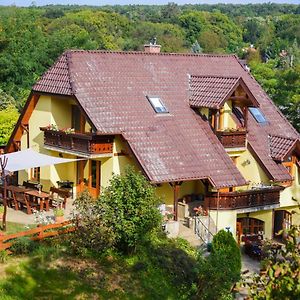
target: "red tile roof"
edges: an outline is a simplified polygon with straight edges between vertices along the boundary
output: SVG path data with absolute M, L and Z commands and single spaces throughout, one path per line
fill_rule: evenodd
M 263 126 L 258 124 L 249 113 L 249 130 L 248 139 L 249 143 L 265 167 L 271 178 L 278 181 L 291 179 L 286 169 L 272 159 L 269 154 L 268 134 L 284 135 L 298 139 L 299 135 L 284 118 L 258 84 L 242 67 L 234 55 L 153 54 L 138 52 L 73 51 L 68 51 L 58 61 L 41 79 L 32 89 L 37 92 L 56 93 L 65 91 L 66 95 L 74 94 L 100 134 L 122 133 L 152 182 L 163 182 L 209 178 L 216 187 L 244 185 L 245 181 L 226 153 L 223 147 L 214 134 L 206 121 L 202 120 L 189 106 L 189 75 L 213 77 L 213 76 L 242 78 L 254 97 L 259 100 L 261 108 L 269 123 Z M 158 95 L 169 110 L 169 114 L 156 114 L 145 96 Z M 60 81 L 61 76 L 66 79 L 69 74 L 69 80 Z
M 50 93 L 62 95 L 72 95 L 73 93 L 72 89 L 72 85 L 69 74 L 69 65 L 68 52 L 60 56 L 60 58 L 56 62 L 42 77 L 33 87 L 33 90 L 40 90 L 46 93 Z
M 212 76 L 196 76 L 192 75 L 190 81 L 191 96 L 190 97 L 190 105 L 193 107 L 205 107 L 209 108 L 220 109 L 228 98 L 234 91 L 240 79 L 239 77 L 234 77 Z
M 297 143 L 299 148 L 299 140 L 285 137 L 281 136 L 277 136 L 271 135 L 269 136 L 270 152 L 270 153 L 273 159 L 278 161 L 282 161 L 297 147 Z

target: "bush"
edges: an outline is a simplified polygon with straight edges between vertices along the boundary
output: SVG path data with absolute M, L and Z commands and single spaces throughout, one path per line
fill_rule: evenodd
M 105 204 L 95 200 L 88 192 L 87 190 L 84 190 L 74 202 L 75 207 L 78 212 L 79 216 L 77 224 L 77 229 L 70 237 L 71 247 L 75 253 L 80 254 L 85 254 L 89 250 L 97 253 L 102 252 L 114 246 L 115 238 L 115 234 L 112 228 L 109 223 L 110 222 L 109 209 L 107 209 Z
M 240 279 L 241 265 L 241 256 L 240 249 L 233 236 L 231 232 L 228 232 L 224 230 L 220 230 L 214 237 L 212 243 L 212 256 L 214 257 L 222 255 L 225 259 L 227 263 L 228 271 L 232 282 L 236 282 Z
M 239 280 L 241 269 L 241 256 L 239 248 L 231 233 L 221 230 L 214 236 L 211 247 L 211 253 L 207 258 L 199 257 L 198 263 L 199 272 L 198 293 L 199 299 L 232 299 L 230 292 L 232 285 Z
M 134 171 L 133 167 L 127 167 L 123 176 L 119 175 L 114 175 L 110 181 L 110 185 L 106 188 L 104 190 L 98 201 L 98 205 L 101 206 L 104 213 L 109 222 L 109 226 L 112 228 L 116 238 L 116 245 L 118 249 L 127 253 L 134 252 L 138 244 L 144 242 L 152 231 L 161 229 L 162 217 L 158 209 L 161 200 L 155 195 L 154 189 L 142 174 Z
M 6 250 L 0 250 L 0 263 L 4 263 L 8 260 L 8 256 L 9 256 Z
M 15 254 L 19 255 L 32 253 L 35 249 L 37 247 L 37 243 L 29 238 L 27 237 L 21 237 L 17 239 L 10 248 L 11 251 Z

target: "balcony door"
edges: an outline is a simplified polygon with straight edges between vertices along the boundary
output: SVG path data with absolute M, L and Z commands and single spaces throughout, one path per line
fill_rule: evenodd
M 77 132 L 84 133 L 85 131 L 85 119 L 80 110 L 78 106 L 76 105 L 72 105 L 72 128 L 74 128 L 76 133 Z
M 98 197 L 99 193 L 100 193 L 101 181 L 101 161 L 91 160 L 87 161 L 78 161 L 77 164 L 77 193 L 81 193 L 84 189 L 88 189 L 89 193 L 94 197 Z

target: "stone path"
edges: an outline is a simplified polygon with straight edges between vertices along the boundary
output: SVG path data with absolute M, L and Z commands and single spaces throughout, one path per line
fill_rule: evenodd
M 180 221 L 179 224 L 179 232 L 178 237 L 180 237 L 186 240 L 193 246 L 197 248 L 204 244 L 203 243 L 199 237 L 195 234 L 193 229 L 188 227 L 184 225 L 182 221 Z
M 36 224 L 35 219 L 35 215 L 33 214 L 29 215 L 24 211 L 16 210 L 12 208 L 8 208 L 7 215 L 7 221 L 9 222 L 13 222 L 27 225 L 32 224 Z M 72 216 L 72 212 L 74 211 L 73 203 L 73 199 L 72 199 L 67 202 L 67 203 L 65 211 L 65 216 L 64 214 L 65 219 L 68 219 Z M 44 211 L 44 215 L 50 217 L 54 217 L 53 209 L 50 209 L 48 212 Z

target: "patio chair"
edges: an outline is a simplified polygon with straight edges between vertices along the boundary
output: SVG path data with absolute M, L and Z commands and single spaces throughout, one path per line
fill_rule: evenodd
M 70 198 L 70 192 L 65 190 L 61 190 L 61 189 L 55 187 L 51 187 L 50 190 L 50 196 L 49 198 L 50 202 L 50 206 L 55 207 L 66 209 L 66 203 L 68 198 Z
M 8 207 L 15 207 L 16 211 L 17 209 L 17 207 L 13 197 L 12 191 L 8 189 L 7 188 L 6 197 L 6 202 Z M 0 203 L 3 204 L 4 204 L 4 187 L 2 186 L 0 186 Z
M 26 206 L 26 210 L 28 215 L 32 214 L 32 208 L 34 207 L 38 208 L 40 205 L 36 202 L 30 200 L 29 196 L 22 192 L 14 192 L 13 194 L 15 202 L 18 205 L 20 205 L 20 209 L 23 209 L 25 205 Z

